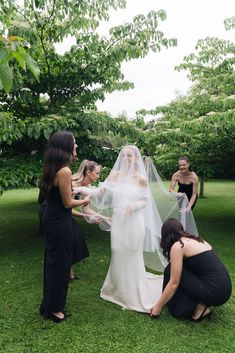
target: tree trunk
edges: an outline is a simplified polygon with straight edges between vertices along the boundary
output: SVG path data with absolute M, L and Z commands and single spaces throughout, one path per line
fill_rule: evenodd
M 203 198 L 204 196 L 204 177 L 200 177 L 200 185 L 199 198 Z

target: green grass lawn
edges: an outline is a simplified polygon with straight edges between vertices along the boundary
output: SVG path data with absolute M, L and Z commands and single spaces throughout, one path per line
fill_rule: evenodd
M 152 320 L 145 314 L 124 310 L 119 306 L 100 299 L 99 292 L 107 272 L 110 256 L 109 233 L 101 232 L 97 226 L 82 223 L 90 250 L 90 257 L 83 262 L 75 266 L 76 273 L 80 275 L 80 280 L 70 284 L 67 302 L 67 309 L 72 315 L 68 321 L 60 324 L 56 324 L 50 321 L 42 319 L 38 312 L 42 289 L 43 252 L 44 238 L 38 235 L 38 208 L 37 199 L 38 189 L 16 190 L 5 192 L 0 199 L 0 323 L 0 352 L 7 353 L 68 353 L 203 353 L 235 353 L 235 305 L 234 296 L 224 306 L 213 308 L 213 314 L 210 322 L 193 323 L 172 318 L 165 308 L 159 320 Z M 199 200 L 194 212 L 200 234 L 211 243 L 226 265 L 234 283 L 235 273 L 235 181 L 212 181 L 205 184 L 206 197 Z

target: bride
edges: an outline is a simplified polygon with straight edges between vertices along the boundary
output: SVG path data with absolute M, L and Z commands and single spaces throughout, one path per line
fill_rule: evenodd
M 162 219 L 155 204 L 152 187 L 153 183 L 149 183 L 145 167 L 139 151 L 137 147 L 128 145 L 123 148 L 120 153 L 111 172 L 105 181 L 100 184 L 95 193 L 94 189 L 90 198 L 90 207 L 103 216 L 103 220 L 100 223 L 101 228 L 111 231 L 111 259 L 109 269 L 102 287 L 100 296 L 104 299 L 119 305 L 124 308 L 147 313 L 162 293 L 163 275 L 155 274 L 146 271 L 146 266 L 163 273 L 166 262 L 160 250 L 160 246 Z M 174 210 L 179 211 L 178 206 L 171 208 L 170 216 L 174 215 Z M 174 204 L 176 204 L 176 196 L 171 195 L 174 199 Z

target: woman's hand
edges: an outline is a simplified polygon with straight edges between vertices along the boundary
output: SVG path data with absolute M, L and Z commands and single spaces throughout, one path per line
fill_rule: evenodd
M 162 308 L 157 302 L 150 310 L 149 313 L 150 317 L 154 318 L 155 317 L 159 316 L 161 312 Z
M 108 224 L 109 225 L 111 225 L 111 217 L 107 217 L 102 215 L 96 215 L 98 216 L 94 216 L 95 222 L 95 223 L 99 224 L 98 223 L 104 222 Z
M 185 197 L 187 195 L 185 193 L 179 192 L 178 191 L 177 196 L 181 197 Z
M 126 216 L 130 216 L 133 215 L 134 211 L 134 209 L 133 205 L 129 205 L 128 207 L 127 205 L 126 212 Z
M 99 224 L 103 219 L 103 217 L 98 215 L 91 215 L 91 214 L 85 217 L 88 218 L 90 223 Z
M 79 189 L 78 188 L 74 188 L 72 189 L 72 193 L 73 199 L 75 196 L 75 195 L 79 194 Z
M 84 212 L 83 217 L 86 218 L 91 223 L 98 224 L 102 222 L 106 222 L 107 224 L 111 225 L 111 219 L 112 218 L 101 215 L 97 214 L 87 214 L 89 213 L 85 214 Z
M 86 196 L 83 200 L 83 206 L 87 206 L 90 202 L 90 196 Z

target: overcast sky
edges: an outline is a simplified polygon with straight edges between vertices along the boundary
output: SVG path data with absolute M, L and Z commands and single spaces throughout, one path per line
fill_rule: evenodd
M 125 111 L 129 117 L 133 116 L 137 110 L 142 108 L 149 109 L 153 108 L 160 104 L 169 102 L 176 97 L 176 92 L 186 93 L 190 85 L 185 72 L 178 72 L 173 68 L 182 62 L 184 56 L 194 51 L 197 40 L 207 37 L 217 37 L 234 41 L 234 31 L 226 32 L 223 25 L 224 19 L 235 15 L 235 0 L 229 0 L 136 0 L 127 0 L 127 9 L 111 13 L 111 18 L 110 22 L 112 26 L 131 20 L 134 16 L 141 13 L 145 14 L 152 10 L 164 9 L 167 13 L 167 17 L 166 21 L 160 23 L 158 29 L 163 31 L 166 36 L 178 38 L 178 43 L 177 47 L 161 51 L 160 53 L 150 54 L 143 59 L 133 60 L 122 65 L 123 72 L 127 80 L 134 82 L 135 88 L 125 92 L 115 92 L 111 94 L 107 94 L 104 102 L 98 102 L 97 107 L 101 110 L 105 110 L 115 115 Z M 104 26 L 104 33 L 109 26 Z
M 234 31 L 226 32 L 223 25 L 224 19 L 235 15 L 235 0 L 131 0 L 127 0 L 127 8 L 123 10 L 113 11 L 112 10 L 109 23 L 101 26 L 100 30 L 102 34 L 106 33 L 110 27 L 130 21 L 134 16 L 141 13 L 146 14 L 151 10 L 165 9 L 167 16 L 166 21 L 160 23 L 158 29 L 164 32 L 167 37 L 175 37 L 179 40 L 177 47 L 172 48 L 153 54 L 151 53 L 143 59 L 133 60 L 122 65 L 122 70 L 125 75 L 125 79 L 134 82 L 135 88 L 131 90 L 123 92 L 114 92 L 111 94 L 107 94 L 104 102 L 97 102 L 98 109 L 108 111 L 113 115 L 117 115 L 125 111 L 129 117 L 133 117 L 136 111 L 142 108 L 150 109 L 162 104 L 169 102 L 176 97 L 176 92 L 186 93 L 190 85 L 185 72 L 178 72 L 173 68 L 182 62 L 184 56 L 189 54 L 194 51 L 197 40 L 207 37 L 218 37 L 224 39 L 230 39 L 234 41 Z

